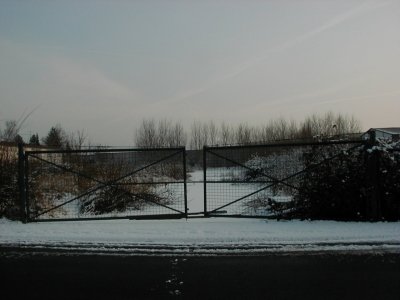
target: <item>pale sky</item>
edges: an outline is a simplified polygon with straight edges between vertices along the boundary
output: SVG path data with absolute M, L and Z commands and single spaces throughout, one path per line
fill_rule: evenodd
M 143 118 L 180 120 L 188 129 L 193 120 L 236 123 L 245 122 L 251 125 L 261 124 L 280 117 L 288 119 L 302 120 L 306 115 L 330 111 L 353 115 L 362 122 L 363 128 L 400 126 L 400 0 L 363 1 L 339 0 L 204 1 L 102 1 L 98 0 L 32 1 L 0 0 L 0 124 L 9 119 L 15 119 L 35 109 L 23 128 L 24 139 L 32 132 L 44 136 L 53 125 L 59 123 L 68 131 L 85 130 L 93 143 L 120 146 L 132 145 L 134 132 Z

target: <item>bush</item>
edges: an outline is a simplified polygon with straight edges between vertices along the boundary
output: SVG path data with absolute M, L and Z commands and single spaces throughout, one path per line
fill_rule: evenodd
M 266 156 L 254 156 L 244 164 L 250 169 L 242 173 L 240 180 L 251 181 L 272 181 L 270 188 L 258 194 L 244 204 L 254 211 L 266 211 L 271 216 L 288 219 L 296 218 L 305 219 L 318 219 L 352 221 L 369 220 L 373 221 L 386 220 L 400 220 L 400 143 L 386 143 L 381 140 L 374 146 L 367 146 L 363 144 L 336 144 L 307 146 L 280 151 Z
M 114 163 L 106 167 L 100 166 L 95 169 L 97 174 L 95 176 L 98 180 L 105 184 L 95 192 L 83 198 L 81 204 L 80 211 L 84 214 L 90 214 L 99 215 L 107 213 L 123 212 L 129 210 L 140 210 L 149 205 L 156 204 L 170 204 L 171 198 L 168 190 L 162 191 L 156 190 L 153 185 L 141 184 L 139 179 L 129 175 L 126 179 L 120 180 L 124 175 L 129 173 L 129 169 L 121 163 Z M 145 174 L 141 172 L 142 177 L 151 176 L 153 174 Z
M 370 148 L 360 146 L 352 151 L 341 151 L 339 156 L 334 159 L 324 160 L 322 164 L 317 167 L 312 165 L 319 160 L 324 153 L 320 151 L 312 151 L 303 155 L 306 169 L 293 202 L 293 208 L 291 217 L 298 217 L 304 219 L 359 220 L 400 220 L 400 157 L 399 152 L 389 147 L 377 146 Z
M 18 165 L 16 155 L 16 147 L 6 146 L 1 145 L 0 148 L 0 218 L 5 217 L 11 219 L 18 219 L 20 216 L 20 208 L 18 204 Z
M 357 149 L 350 153 L 346 152 L 341 152 L 339 156 L 334 159 L 324 159 L 321 149 L 317 151 L 312 151 L 304 154 L 304 164 L 306 171 L 300 182 L 298 190 L 294 198 L 293 205 L 294 207 L 293 214 L 303 219 L 324 219 L 347 220 L 359 220 L 365 218 L 365 205 L 367 193 L 365 189 L 367 180 L 366 175 L 366 166 L 362 149 Z M 317 167 L 313 166 L 317 161 L 324 161 Z

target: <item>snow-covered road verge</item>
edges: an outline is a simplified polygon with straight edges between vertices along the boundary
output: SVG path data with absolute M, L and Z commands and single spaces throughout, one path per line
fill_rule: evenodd
M 203 255 L 212 254 L 258 253 L 273 252 L 309 251 L 391 251 L 400 252 L 400 222 L 384 222 L 374 223 L 352 222 L 316 221 L 277 221 L 253 219 L 212 219 L 170 220 L 143 220 L 139 221 L 125 220 L 78 222 L 23 223 L 0 219 L 0 247 L 17 247 L 43 250 L 91 252 L 131 254 L 149 254 L 166 253 Z

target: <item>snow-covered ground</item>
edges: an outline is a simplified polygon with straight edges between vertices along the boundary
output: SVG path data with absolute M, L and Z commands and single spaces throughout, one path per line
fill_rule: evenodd
M 276 221 L 253 219 L 234 219 L 212 218 L 208 219 L 170 220 L 125 220 L 74 222 L 23 223 L 0 219 L 0 247 L 35 247 L 39 249 L 73 250 L 131 254 L 152 254 L 156 253 L 189 254 L 223 254 L 272 252 L 287 251 L 327 251 L 343 250 L 347 251 L 358 250 L 389 251 L 400 252 L 400 222 L 386 223 L 367 223 L 323 221 Z
M 188 213 L 196 213 L 204 211 L 204 184 L 200 181 L 203 181 L 203 170 L 197 170 L 189 173 L 189 177 L 187 183 L 187 191 Z
M 254 254 L 270 252 L 314 251 L 392 251 L 400 253 L 400 222 L 381 222 L 375 223 L 320 221 L 281 221 L 253 219 L 208 218 L 210 219 L 152 220 L 117 220 L 31 223 L 25 224 L 0 218 L 0 247 L 22 247 L 44 251 L 52 250 L 72 252 L 77 251 L 114 254 L 121 253 L 125 255 L 156 254 L 186 255 L 235 254 Z M 199 182 L 203 179 L 203 172 L 198 170 L 191 173 L 188 183 L 188 202 L 189 212 L 203 212 L 203 184 Z

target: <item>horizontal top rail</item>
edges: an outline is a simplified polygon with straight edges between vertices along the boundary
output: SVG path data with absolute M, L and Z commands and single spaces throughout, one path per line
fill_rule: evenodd
M 257 144 L 249 144 L 237 145 L 215 146 L 203 146 L 204 150 L 223 149 L 233 149 L 252 148 L 267 147 L 300 146 L 309 146 L 328 145 L 332 145 L 349 144 L 354 143 L 363 144 L 366 142 L 363 140 L 358 139 L 354 140 L 345 140 L 313 142 L 281 142 L 277 143 Z
M 58 154 L 79 153 L 108 153 L 129 152 L 137 152 L 166 151 L 184 151 L 186 147 L 176 147 L 174 148 L 136 148 L 114 149 L 97 149 L 67 150 L 61 150 L 63 149 L 58 150 L 30 151 L 25 151 L 26 154 Z

